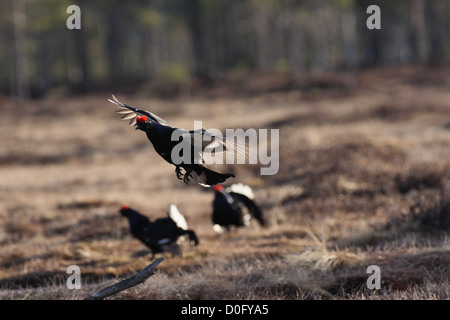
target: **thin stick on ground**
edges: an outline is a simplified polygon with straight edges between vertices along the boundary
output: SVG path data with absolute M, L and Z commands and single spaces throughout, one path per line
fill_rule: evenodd
M 156 267 L 165 259 L 163 258 L 159 258 L 142 270 L 136 274 L 130 277 L 115 284 L 105 288 L 84 299 L 85 300 L 101 300 L 107 297 L 115 294 L 144 282 L 150 277 L 155 274 L 154 269 Z

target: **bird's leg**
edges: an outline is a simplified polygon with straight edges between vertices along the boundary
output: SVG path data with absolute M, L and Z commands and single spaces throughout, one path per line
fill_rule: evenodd
M 192 174 L 191 176 L 192 169 L 189 168 L 185 170 L 187 171 L 185 172 L 183 181 L 187 184 L 189 184 L 191 178 L 193 178 Z
M 177 178 L 180 180 L 182 179 L 182 174 L 180 166 L 176 166 L 175 170 Z

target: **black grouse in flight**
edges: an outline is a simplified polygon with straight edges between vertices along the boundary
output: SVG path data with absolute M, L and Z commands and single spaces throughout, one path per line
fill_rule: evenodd
M 136 129 L 144 131 L 158 154 L 169 163 L 175 165 L 175 171 L 178 179 L 182 180 L 188 185 L 191 179 L 206 187 L 224 182 L 229 178 L 235 175 L 231 173 L 219 173 L 204 167 L 205 161 L 202 153 L 216 151 L 231 152 L 234 154 L 245 153 L 245 147 L 240 146 L 232 141 L 211 133 L 203 129 L 199 130 L 191 131 L 184 129 L 179 129 L 168 125 L 166 121 L 151 112 L 135 108 L 120 102 L 113 96 L 113 100 L 107 99 L 120 109 L 115 112 L 123 114 L 121 119 L 126 120 L 131 119 L 129 125 L 136 125 Z M 181 162 L 174 163 L 172 156 L 172 150 L 183 140 L 190 144 L 190 157 L 183 158 Z M 178 140 L 173 141 L 172 136 L 175 130 L 181 130 L 177 132 Z M 183 176 L 181 169 L 182 167 L 185 172 Z M 195 142 L 201 139 L 197 146 Z
M 248 226 L 253 217 L 255 218 L 261 226 L 265 226 L 266 224 L 262 211 L 254 201 L 254 195 L 252 189 L 248 186 L 240 183 L 238 184 L 234 184 L 224 190 L 223 185 L 217 185 L 213 187 L 215 194 L 213 202 L 213 209 L 212 220 L 215 232 L 222 233 L 225 231 L 229 231 L 231 227 L 239 227 Z
M 126 206 L 124 206 L 119 210 L 120 214 L 128 218 L 131 234 L 147 246 L 151 251 L 153 255 L 163 252 L 169 252 L 177 255 L 181 255 L 181 249 L 177 242 L 181 237 L 188 236 L 191 245 L 197 246 L 199 242 L 194 231 L 189 230 L 184 216 L 180 213 L 175 205 L 171 205 L 168 217 L 156 219 L 153 223 L 149 218 L 141 214 L 137 211 Z

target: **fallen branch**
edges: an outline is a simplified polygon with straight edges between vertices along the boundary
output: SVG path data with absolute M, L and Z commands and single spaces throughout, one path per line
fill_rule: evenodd
M 84 299 L 85 300 L 100 300 L 137 285 L 146 281 L 150 277 L 155 274 L 154 269 L 157 266 L 165 259 L 163 258 L 159 258 L 138 273 L 129 278 L 128 278 L 108 287 L 105 288 Z

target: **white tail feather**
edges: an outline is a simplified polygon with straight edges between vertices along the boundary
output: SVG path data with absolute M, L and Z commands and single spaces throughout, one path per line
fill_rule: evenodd
M 171 204 L 170 207 L 169 215 L 171 219 L 175 222 L 178 227 L 184 230 L 188 230 L 188 226 L 184 216 L 181 214 L 176 206 L 177 205 Z
M 234 184 L 227 188 L 226 189 L 227 192 L 232 192 L 241 194 L 245 196 L 250 199 L 254 199 L 254 194 L 251 188 L 247 185 L 245 185 L 241 183 L 236 183 L 238 184 Z

